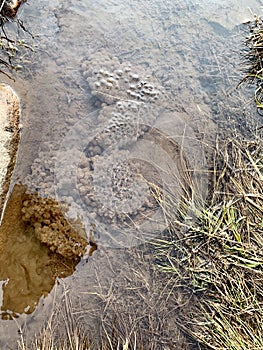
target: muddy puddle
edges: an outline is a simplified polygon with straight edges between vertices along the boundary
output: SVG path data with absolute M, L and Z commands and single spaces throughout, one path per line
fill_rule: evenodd
M 24 52 L 21 61 L 23 68 L 14 73 L 14 82 L 3 76 L 2 81 L 10 84 L 21 98 L 21 121 L 22 125 L 19 150 L 0 233 L 1 264 L 0 277 L 2 288 L 1 298 L 0 345 L 12 347 L 16 340 L 18 324 L 31 336 L 37 332 L 52 313 L 54 294 L 60 302 L 65 287 L 68 291 L 74 303 L 87 312 L 81 319 L 96 330 L 98 320 L 91 317 L 95 294 L 106 294 L 111 285 L 118 285 L 126 299 L 125 283 L 131 283 L 130 273 L 138 262 L 132 252 L 146 240 L 152 240 L 168 226 L 157 198 L 173 192 L 175 204 L 184 195 L 206 197 L 208 179 L 205 174 L 208 167 L 210 151 L 217 134 L 223 135 L 238 128 L 244 135 L 255 129 L 260 120 L 254 109 L 249 88 L 235 89 L 241 78 L 239 52 L 242 46 L 243 22 L 260 12 L 261 1 L 251 0 L 249 9 L 246 1 L 133 1 L 107 0 L 81 1 L 73 0 L 65 2 L 47 0 L 37 3 L 28 1 L 19 13 L 24 25 L 33 34 L 34 39 L 24 32 L 25 39 L 33 48 Z M 146 269 L 144 282 L 140 281 L 140 289 L 152 279 L 148 260 L 143 258 L 139 269 Z M 81 238 L 63 243 L 63 237 L 73 237 L 76 232 L 84 232 Z M 67 244 L 70 248 L 67 257 L 61 253 Z M 91 255 L 90 250 L 95 244 L 98 249 Z M 59 243 L 53 244 L 62 233 Z M 72 256 L 83 257 L 74 260 Z

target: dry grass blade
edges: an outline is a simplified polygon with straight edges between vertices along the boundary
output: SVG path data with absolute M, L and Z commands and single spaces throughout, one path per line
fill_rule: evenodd
M 263 173 L 263 144 L 260 138 L 252 141 L 229 140 L 221 147 L 217 148 L 214 176 L 214 183 L 211 196 L 206 206 L 195 210 L 196 220 L 184 233 L 184 237 L 178 233 L 181 217 L 174 218 L 171 231 L 173 239 L 156 242 L 156 253 L 161 270 L 172 274 L 174 281 L 199 294 L 200 298 L 197 302 L 195 314 L 187 315 L 182 313 L 184 331 L 197 340 L 205 347 L 212 349 L 250 350 L 263 348 L 263 290 L 262 286 L 263 270 L 263 185 L 262 181 Z
M 245 82 L 252 83 L 256 83 L 257 88 L 255 90 L 254 96 L 257 107 L 260 111 L 263 107 L 263 45 L 263 21 L 261 17 L 254 16 L 254 20 L 248 22 L 248 34 L 245 41 L 245 48 L 242 52 L 244 77 L 240 84 Z
M 93 342 L 89 338 L 86 331 L 84 331 L 75 316 L 75 311 L 68 296 L 68 291 L 64 288 L 64 295 L 62 295 L 59 303 L 54 305 L 54 309 L 49 319 L 39 334 L 37 334 L 33 340 L 28 342 L 26 338 L 26 331 L 25 334 L 20 329 L 20 339 L 18 342 L 18 350 L 88 350 L 93 349 L 92 346 Z M 60 315 L 63 323 L 62 324 L 58 317 Z

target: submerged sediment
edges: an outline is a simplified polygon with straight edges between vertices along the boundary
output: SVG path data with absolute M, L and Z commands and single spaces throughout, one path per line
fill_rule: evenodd
M 87 244 L 87 240 L 75 231 L 63 217 L 63 212 L 55 201 L 28 192 L 26 186 L 20 185 L 15 185 L 9 197 L 5 210 L 0 230 L 0 278 L 2 285 L 2 302 L 0 314 L 3 319 L 10 319 L 24 313 L 32 313 L 38 304 L 40 298 L 47 295 L 53 287 L 57 277 L 66 277 L 72 274 L 76 266 L 85 250 Z
M 33 227 L 35 236 L 53 252 L 55 252 L 67 259 L 79 260 L 80 257 L 84 255 L 87 244 L 87 240 L 85 231 L 82 227 L 81 222 L 75 223 L 78 229 L 73 228 L 71 224 L 65 219 L 65 214 L 63 211 L 62 205 L 52 198 L 43 198 L 36 193 L 26 192 L 23 197 L 22 209 L 22 218 L 29 226 Z

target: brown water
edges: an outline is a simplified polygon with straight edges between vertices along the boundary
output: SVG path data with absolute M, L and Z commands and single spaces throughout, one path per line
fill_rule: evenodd
M 166 221 L 156 203 L 149 203 L 147 189 L 141 184 L 139 176 L 132 177 L 126 168 L 131 159 L 136 166 L 146 164 L 141 173 L 149 182 L 162 181 L 162 190 L 176 193 L 179 200 L 182 189 L 182 159 L 191 173 L 191 180 L 205 197 L 207 177 L 200 176 L 207 167 L 207 158 L 218 128 L 221 135 L 236 128 L 245 133 L 251 132 L 261 120 L 254 112 L 249 90 L 235 88 L 241 77 L 239 69 L 242 34 L 242 21 L 252 16 L 245 1 L 128 1 L 112 0 L 81 1 L 73 0 L 68 2 L 46 1 L 25 4 L 20 15 L 25 25 L 36 38 L 29 43 L 36 46 L 34 52 L 26 52 L 23 58 L 24 68 L 15 74 L 15 83 L 2 78 L 13 86 L 21 98 L 23 127 L 18 158 L 14 174 L 12 186 L 20 182 L 43 197 L 52 197 L 60 201 L 64 201 L 71 207 L 68 217 L 82 221 L 88 236 L 91 228 L 99 248 L 86 265 L 87 253 L 71 277 L 63 280 L 73 299 L 84 305 L 89 305 L 90 293 L 98 292 L 98 286 L 106 290 L 123 266 L 123 274 L 130 268 L 120 247 L 132 248 L 140 243 L 142 239 L 156 235 L 165 227 Z M 126 134 L 122 130 L 118 147 L 113 150 L 109 147 L 99 152 L 95 141 L 103 135 L 107 122 L 108 108 L 115 108 L 115 104 L 96 94 L 89 81 L 91 66 L 97 66 L 96 53 L 102 50 L 112 57 L 110 66 L 130 65 L 135 75 L 139 75 L 140 81 L 147 81 L 165 91 L 165 101 L 151 104 L 143 123 L 152 126 L 157 130 L 155 136 L 143 136 L 132 142 L 123 143 Z M 22 285 L 26 283 L 30 292 L 26 297 L 10 293 L 10 298 L 2 300 L 2 309 L 21 314 L 17 322 L 27 327 L 32 335 L 50 315 L 54 290 L 47 298 L 40 298 L 51 290 L 56 277 L 62 275 L 45 269 L 45 273 L 40 272 L 48 253 L 23 226 L 21 230 L 21 257 L 17 254 L 2 258 L 6 265 L 1 273 L 3 294 L 10 284 L 7 279 L 13 280 Z M 110 172 L 116 168 L 121 175 L 115 177 L 117 185 L 125 180 L 136 195 L 127 200 L 127 206 L 117 199 L 125 195 L 119 190 L 116 201 L 111 202 L 113 195 L 104 173 Z M 0 347 L 11 344 L 17 333 L 17 323 L 9 320 L 0 322 Z M 37 259 L 40 259 L 38 272 L 29 284 L 26 277 Z M 251 11 L 259 13 L 261 2 L 254 0 L 250 2 Z M 90 166 L 90 156 L 87 151 L 91 145 L 96 157 L 94 168 Z M 11 217 L 6 217 L 2 227 L 9 224 L 10 239 L 17 240 L 10 227 Z M 29 257 L 22 273 L 18 272 L 24 256 Z M 87 200 L 90 194 L 87 189 L 95 194 L 96 201 Z M 91 174 L 93 178 L 93 183 L 84 182 Z M 12 218 L 16 225 L 22 225 L 21 220 Z M 127 100 L 124 94 L 119 90 L 121 100 Z M 116 205 L 115 212 L 111 213 L 112 205 Z M 127 216 L 132 218 L 128 223 Z
M 41 244 L 34 234 L 33 227 L 27 224 L 22 218 L 22 204 L 26 197 L 26 188 L 21 185 L 15 185 L 6 209 L 5 216 L 0 229 L 1 255 L 0 279 L 3 280 L 1 313 L 2 319 L 11 319 L 18 316 L 23 313 L 30 314 L 37 305 L 41 296 L 49 293 L 54 285 L 56 277 L 64 277 L 70 275 L 74 270 L 76 264 L 72 261 L 63 259 L 60 255 L 51 253 L 49 249 Z

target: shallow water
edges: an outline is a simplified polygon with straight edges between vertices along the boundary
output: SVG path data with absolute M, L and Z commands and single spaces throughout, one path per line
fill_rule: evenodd
M 109 172 L 117 165 L 135 158 L 135 164 L 148 164 L 142 175 L 152 181 L 161 178 L 163 189 L 177 193 L 177 201 L 181 192 L 181 170 L 178 150 L 183 148 L 185 161 L 191 169 L 198 169 L 191 179 L 205 197 L 207 179 L 199 175 L 207 166 L 208 151 L 218 130 L 221 135 L 236 128 L 244 133 L 250 133 L 261 121 L 253 108 L 252 93 L 247 88 L 235 89 L 242 76 L 239 70 L 241 45 L 243 32 L 242 22 L 252 17 L 251 12 L 260 13 L 261 1 L 250 1 L 249 8 L 246 1 L 131 1 L 111 0 L 81 1 L 73 0 L 65 2 L 54 1 L 30 2 L 25 4 L 20 14 L 26 28 L 36 37 L 33 41 L 26 35 L 26 40 L 36 46 L 33 52 L 27 51 L 23 57 L 24 68 L 15 74 L 15 82 L 4 80 L 14 87 L 21 98 L 23 127 L 19 152 L 12 185 L 21 182 L 43 196 L 51 196 L 70 205 L 69 217 L 81 219 L 88 233 L 92 227 L 96 227 L 94 233 L 99 249 L 88 264 L 81 263 L 71 278 L 63 280 L 72 289 L 72 295 L 76 294 L 76 280 L 79 293 L 95 282 L 94 272 L 100 264 L 99 278 L 102 284 L 105 275 L 116 276 L 108 269 L 119 258 L 117 248 L 135 246 L 140 243 L 141 235 L 145 238 L 161 231 L 166 223 L 160 210 L 148 202 L 147 191 L 136 177 L 129 179 L 133 192 L 139 195 L 127 200 L 127 207 L 115 200 L 117 215 L 109 222 L 106 214 L 112 209 L 112 193 L 103 176 L 106 168 Z M 152 126 L 164 136 L 143 137 L 124 146 L 120 141 L 113 155 L 109 153 L 112 149 L 106 147 L 105 155 L 97 154 L 98 162 L 92 174 L 94 179 L 93 188 L 98 198 L 94 208 L 83 199 L 87 195 L 81 191 L 83 172 L 87 170 L 85 152 L 89 144 L 100 137 L 107 123 L 101 116 L 102 111 L 106 111 L 103 101 L 95 94 L 87 80 L 87 67 L 83 64 L 102 49 L 119 60 L 119 64 L 130 63 L 134 72 L 163 88 L 167 95 L 166 102 L 157 104 L 153 113 L 152 105 L 142 123 Z M 50 313 L 50 299 L 44 298 L 33 314 L 20 316 L 17 321 L 25 324 L 33 334 Z M 8 345 L 17 333 L 17 323 L 10 321 L 0 321 L 0 346 Z M 116 217 L 132 213 L 136 229 L 126 222 L 115 224 Z M 107 208 L 98 217 L 98 206 Z M 126 173 L 116 178 L 118 183 L 124 179 Z M 3 287 L 8 277 L 3 279 Z M 83 294 L 83 303 L 87 302 Z

